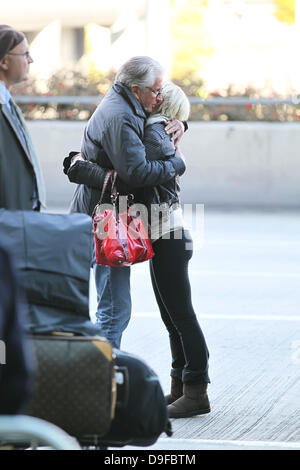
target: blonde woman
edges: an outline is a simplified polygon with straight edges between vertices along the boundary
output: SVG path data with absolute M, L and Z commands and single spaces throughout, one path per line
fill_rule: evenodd
M 179 177 L 174 177 L 166 183 L 150 188 L 144 188 L 141 200 L 151 212 L 151 236 L 155 255 L 150 261 L 151 280 L 161 316 L 169 334 L 172 361 L 171 374 L 171 393 L 167 396 L 168 408 L 170 418 L 181 418 L 210 412 L 210 405 L 207 393 L 207 385 L 210 381 L 208 374 L 208 360 L 209 354 L 204 337 L 193 308 L 191 297 L 191 289 L 188 274 L 188 264 L 192 254 L 192 245 L 189 232 L 185 229 L 180 202 L 180 194 Z M 162 102 L 155 114 L 149 117 L 146 123 L 144 144 L 146 149 L 147 160 L 166 160 L 175 154 L 184 159 L 178 145 L 173 143 L 170 137 L 165 132 L 165 123 L 173 119 L 184 121 L 188 119 L 190 108 L 189 102 L 183 91 L 173 83 L 167 81 L 162 88 Z M 161 215 L 157 218 L 158 208 Z

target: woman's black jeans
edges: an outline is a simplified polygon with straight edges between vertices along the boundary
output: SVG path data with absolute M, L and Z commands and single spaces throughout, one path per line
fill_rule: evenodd
M 190 284 L 188 274 L 188 263 L 192 256 L 192 240 L 188 231 L 184 230 L 177 230 L 168 234 L 169 239 L 161 238 L 153 243 L 155 255 L 150 261 L 150 270 L 152 283 L 155 295 L 160 311 L 162 319 L 169 333 L 172 361 L 171 376 L 179 378 L 185 383 L 191 384 L 206 383 L 210 382 L 208 374 L 208 362 L 209 354 L 203 333 L 197 319 L 192 305 Z

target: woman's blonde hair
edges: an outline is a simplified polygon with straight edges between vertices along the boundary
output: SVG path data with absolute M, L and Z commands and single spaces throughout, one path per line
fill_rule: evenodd
M 172 82 L 164 82 L 162 89 L 162 93 L 163 101 L 157 112 L 170 119 L 177 119 L 181 121 L 185 121 L 188 119 L 190 111 L 190 104 L 188 99 L 183 90 Z

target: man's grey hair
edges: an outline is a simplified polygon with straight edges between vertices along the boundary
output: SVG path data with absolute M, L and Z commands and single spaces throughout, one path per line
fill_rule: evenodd
M 161 65 L 155 60 L 150 57 L 146 56 L 137 56 L 130 59 L 120 67 L 119 71 L 117 72 L 116 79 L 118 81 L 129 87 L 133 85 L 137 85 L 142 88 L 151 87 L 154 83 L 157 78 L 158 77 L 163 75 L 163 69 Z

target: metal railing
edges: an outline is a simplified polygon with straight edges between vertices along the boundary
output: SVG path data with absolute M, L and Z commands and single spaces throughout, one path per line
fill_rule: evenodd
M 98 105 L 102 98 L 99 96 L 49 96 L 45 95 L 37 96 L 30 96 L 16 95 L 14 98 L 17 103 L 22 104 L 44 104 L 48 103 L 55 104 L 68 104 L 66 105 L 79 104 L 88 105 L 93 104 Z
M 255 105 L 261 104 L 264 105 L 293 105 L 295 106 L 300 105 L 300 98 L 296 97 L 276 98 L 261 98 L 239 97 L 219 97 L 206 99 L 202 99 L 198 97 L 189 97 L 190 104 L 202 104 L 208 106 L 224 105 L 241 106 L 248 104 Z M 84 105 L 99 104 L 102 98 L 101 96 L 50 96 L 46 95 L 34 96 L 16 95 L 14 98 L 17 103 L 22 104 L 46 104 L 46 103 L 67 105 L 78 104 Z

